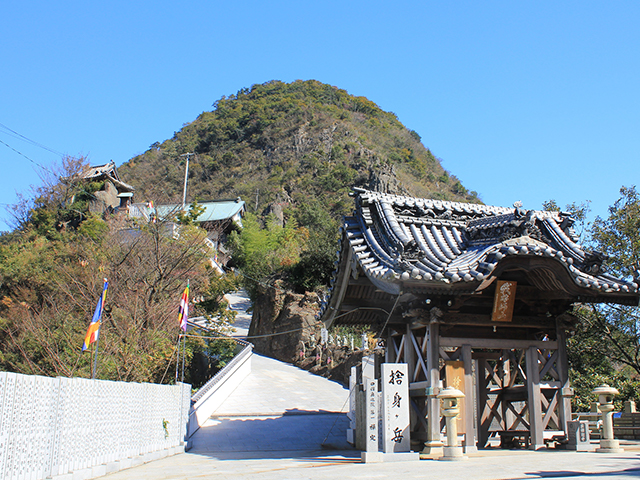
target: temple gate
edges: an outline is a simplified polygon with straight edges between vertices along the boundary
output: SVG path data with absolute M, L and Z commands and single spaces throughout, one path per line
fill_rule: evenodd
M 355 189 L 356 211 L 344 220 L 339 258 L 330 293 L 323 304 L 320 316 L 325 325 L 368 325 L 386 340 L 385 361 L 407 363 L 410 380 L 412 446 L 429 454 L 441 448 L 442 422 L 438 397 L 441 387 L 453 386 L 465 393 L 458 427 L 466 452 L 483 447 L 499 436 L 503 445 L 518 443 L 532 449 L 542 448 L 546 441 L 565 437 L 571 414 L 571 389 L 568 373 L 566 337 L 579 320 L 570 313 L 574 302 L 639 304 L 638 280 L 617 279 L 603 272 L 604 255 L 581 248 L 572 229 L 573 219 L 566 213 L 524 210 L 518 205 L 507 208 L 406 197 Z

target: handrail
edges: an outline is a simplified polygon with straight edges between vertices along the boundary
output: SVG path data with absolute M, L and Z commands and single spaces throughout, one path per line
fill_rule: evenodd
M 226 376 L 229 373 L 248 356 L 252 353 L 253 346 L 250 342 L 240 339 L 224 335 L 238 344 L 238 345 L 243 346 L 242 350 L 235 355 L 230 362 L 221 369 L 196 392 L 192 395 L 191 400 L 194 403 L 198 401 L 210 390 L 217 384 L 221 382 Z M 214 329 L 194 323 L 195 318 L 191 317 L 188 322 L 192 326 L 207 331 L 215 332 Z M 199 319 L 203 317 L 195 317 Z
M 231 371 L 247 357 L 252 354 L 253 345 L 247 342 L 241 340 L 233 339 L 240 344 L 244 343 L 245 345 L 243 349 L 237 354 L 233 358 L 228 364 L 219 371 L 194 394 L 191 398 L 192 402 L 197 402 L 211 389 L 225 378 L 227 374 Z

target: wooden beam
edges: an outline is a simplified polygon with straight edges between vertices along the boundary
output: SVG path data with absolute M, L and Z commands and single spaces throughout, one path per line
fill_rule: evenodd
M 345 297 L 340 307 L 340 311 L 346 312 L 348 311 L 361 309 L 364 310 L 371 310 L 380 312 L 380 314 L 387 315 L 393 307 L 395 301 L 376 301 L 368 299 L 357 299 Z M 385 309 L 385 312 L 381 311 Z
M 456 325 L 496 326 L 503 328 L 518 327 L 545 328 L 555 327 L 555 321 L 553 318 L 533 316 L 524 316 L 514 315 L 511 322 L 492 322 L 490 313 L 484 314 L 476 314 L 449 312 L 443 312 L 441 324 Z
M 464 345 L 470 345 L 474 348 L 510 349 L 525 349 L 531 347 L 546 349 L 557 349 L 557 342 L 552 340 L 550 341 L 523 340 L 477 338 L 440 337 L 440 346 L 445 347 L 458 347 Z
M 557 368 L 561 385 L 560 388 L 560 396 L 561 394 L 559 409 L 560 419 L 560 427 L 568 436 L 567 423 L 572 419 L 571 412 L 571 397 L 573 394 L 570 383 L 568 369 L 568 359 L 566 345 L 566 334 L 563 323 L 563 319 L 559 317 L 557 320 L 558 355 Z

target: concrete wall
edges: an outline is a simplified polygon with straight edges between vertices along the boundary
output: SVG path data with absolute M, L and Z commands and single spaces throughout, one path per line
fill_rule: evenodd
M 190 400 L 190 384 L 179 384 L 174 386 L 106 381 L 59 377 L 55 378 L 0 372 L 0 479 L 82 479 L 91 478 L 183 451 Z

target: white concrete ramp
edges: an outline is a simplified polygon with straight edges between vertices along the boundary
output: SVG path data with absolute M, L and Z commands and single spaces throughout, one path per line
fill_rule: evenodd
M 348 390 L 337 383 L 315 375 L 291 365 L 255 353 L 252 359 L 252 371 L 191 439 L 193 445 L 189 452 L 228 457 L 234 454 L 246 457 L 249 452 L 261 455 L 267 452 L 338 450 L 351 449 L 346 439 L 348 400 Z
M 236 331 L 230 335 L 232 336 L 245 338 L 248 334 L 248 330 L 252 319 L 252 314 L 247 312 L 251 306 L 251 302 L 245 290 L 242 289 L 235 292 L 226 294 L 225 297 L 229 304 L 229 310 L 236 311 L 236 316 L 235 321 L 232 326 Z

